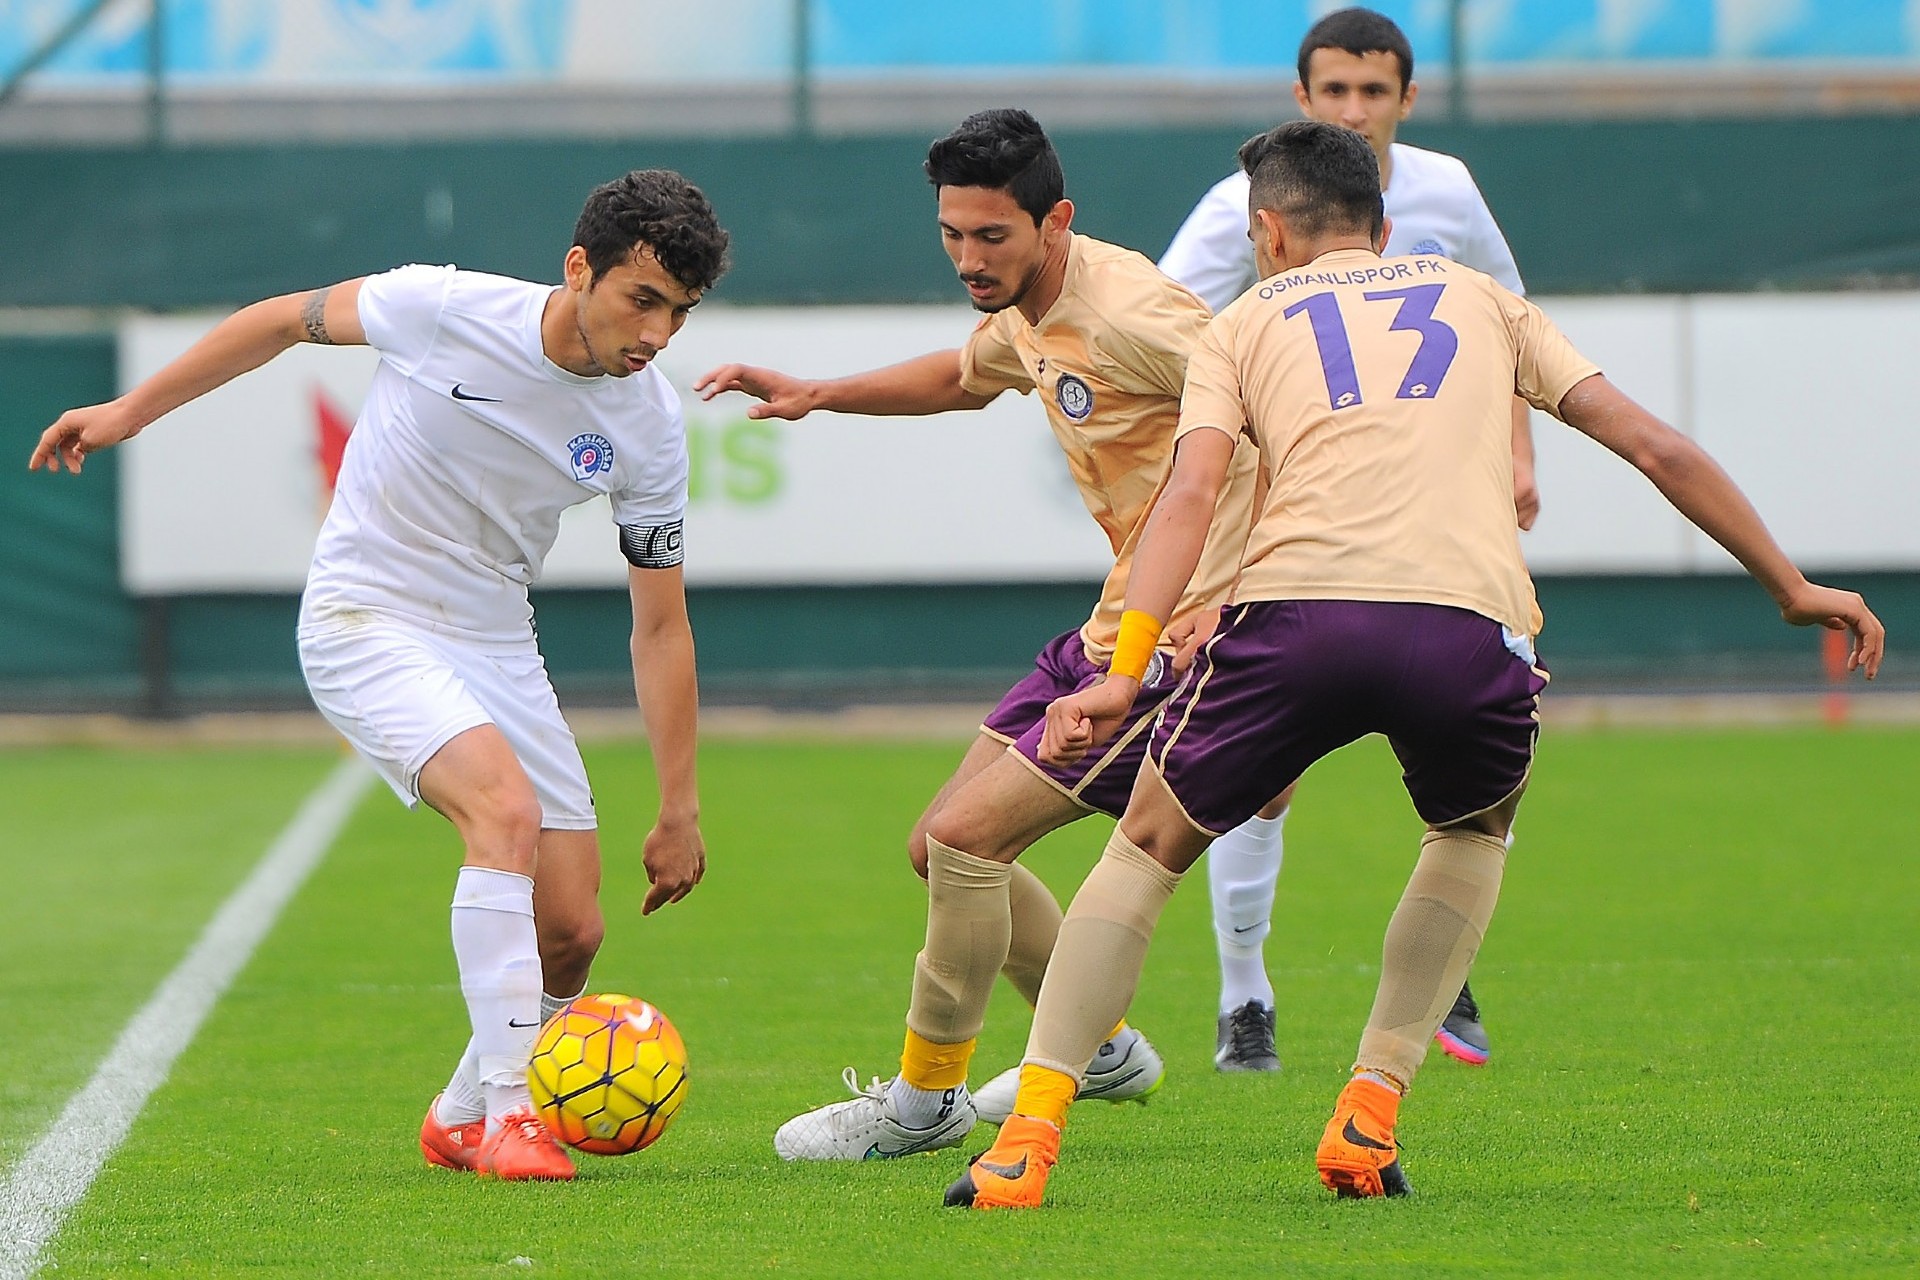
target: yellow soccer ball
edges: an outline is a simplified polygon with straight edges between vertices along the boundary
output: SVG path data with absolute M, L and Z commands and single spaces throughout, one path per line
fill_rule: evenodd
M 545 1024 L 536 1042 L 527 1074 L 535 1108 L 550 1131 L 565 1144 L 592 1154 L 623 1155 L 643 1149 L 662 1137 L 683 1104 L 688 1091 L 688 1061 L 682 1038 L 667 1018 L 647 1002 L 623 995 L 605 994 L 577 997 Z

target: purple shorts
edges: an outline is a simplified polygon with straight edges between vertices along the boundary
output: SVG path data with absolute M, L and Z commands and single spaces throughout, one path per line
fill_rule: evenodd
M 1239 826 L 1325 754 L 1372 732 L 1386 735 L 1404 769 L 1404 782 L 1420 817 L 1430 824 L 1445 824 L 1490 808 L 1510 795 L 1528 775 L 1537 733 L 1537 699 L 1547 682 L 1546 672 L 1508 649 L 1502 625 L 1468 610 L 1434 604 L 1327 600 L 1255 601 L 1230 608 L 1154 727 L 1149 755 L 1195 826 L 1218 835 Z
M 1001 739 L 1043 777 L 1084 808 L 1118 817 L 1126 808 L 1147 744 L 1155 713 L 1167 702 L 1179 680 L 1157 654 L 1128 716 L 1110 742 L 1072 766 L 1060 767 L 1040 762 L 1038 755 L 1048 705 L 1055 699 L 1093 684 L 1105 672 L 1086 658 L 1083 638 L 1077 628 L 1050 641 L 1035 658 L 1035 670 L 1012 687 L 981 725 L 983 732 Z

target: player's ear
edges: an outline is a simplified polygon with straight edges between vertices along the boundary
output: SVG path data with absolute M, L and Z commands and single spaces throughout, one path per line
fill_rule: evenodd
M 1265 249 L 1272 260 L 1284 267 L 1287 261 L 1284 251 L 1285 225 L 1275 211 L 1263 208 L 1257 208 L 1253 211 L 1256 233 L 1259 238 L 1257 247 Z
M 586 251 L 582 246 L 575 245 L 569 249 L 564 261 L 563 272 L 565 282 L 569 288 L 577 292 L 585 292 L 592 284 L 592 274 Z
M 1374 247 L 1376 252 L 1383 253 L 1385 246 L 1391 237 L 1392 224 L 1390 217 L 1383 216 L 1381 228 L 1377 235 Z
M 1400 106 L 1399 119 L 1404 122 L 1412 113 L 1419 90 L 1417 82 L 1408 82 L 1404 92 Z
M 1297 79 L 1293 86 L 1293 94 L 1300 110 L 1304 116 L 1311 117 L 1310 102 L 1310 95 L 1306 85 Z
M 1065 231 L 1070 227 L 1075 210 L 1071 201 L 1063 198 L 1050 209 L 1043 221 L 1046 230 L 1051 234 L 1057 235 Z

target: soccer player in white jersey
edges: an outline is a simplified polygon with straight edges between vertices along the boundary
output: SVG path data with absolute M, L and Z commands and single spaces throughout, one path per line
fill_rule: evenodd
M 1384 255 L 1437 254 L 1484 272 L 1518 296 L 1525 293 L 1512 253 L 1466 166 L 1458 158 L 1395 141 L 1398 126 L 1411 115 L 1418 95 L 1411 46 L 1398 24 L 1371 9 L 1354 7 L 1332 12 L 1311 27 L 1299 46 L 1294 97 L 1306 117 L 1352 129 L 1366 137 L 1378 160 L 1390 233 Z M 1274 1047 L 1274 995 L 1265 967 L 1263 950 L 1282 861 L 1282 832 L 1290 794 L 1215 844 L 1208 862 L 1221 981 L 1216 1064 L 1223 1070 L 1277 1070 L 1281 1066 Z M 1160 262 L 1161 269 L 1200 295 L 1217 314 L 1256 281 L 1254 252 L 1247 235 L 1248 177 L 1238 169 L 1207 192 L 1179 229 Z M 1446 1053 L 1473 1066 L 1486 1063 L 1491 1049 L 1474 996 L 1465 984 L 1436 1038 Z M 1531 528 L 1539 509 L 1527 404 L 1517 397 L 1512 404 L 1516 513 L 1521 529 Z
M 420 1146 L 429 1163 L 509 1180 L 572 1178 L 574 1166 L 532 1111 L 524 1073 L 539 1026 L 583 987 L 603 933 L 596 813 L 584 768 L 536 647 L 528 596 L 566 508 L 606 495 L 629 567 L 634 681 L 654 755 L 662 803 L 642 856 L 650 884 L 642 914 L 685 897 L 705 872 L 695 773 L 697 690 L 681 563 L 689 461 L 678 395 L 650 364 L 726 267 L 727 238 L 704 195 L 677 173 L 646 169 L 596 188 L 579 216 L 558 287 L 439 266 L 412 266 L 258 302 L 231 315 L 174 362 L 116 400 L 67 412 L 42 435 L 28 466 L 80 471 L 85 455 L 128 439 L 168 413 L 300 343 L 374 346 L 381 358 L 346 454 L 302 598 L 297 646 L 315 704 L 410 808 L 423 801 L 453 822 L 466 846 L 452 901 L 452 939 L 472 1037 L 451 1080 L 424 1118 Z

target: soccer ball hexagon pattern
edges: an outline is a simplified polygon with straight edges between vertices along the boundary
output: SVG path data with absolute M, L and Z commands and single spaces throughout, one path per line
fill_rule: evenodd
M 643 1149 L 663 1135 L 683 1104 L 688 1091 L 688 1062 L 682 1038 L 667 1018 L 647 1002 L 617 993 L 578 997 L 554 1015 L 539 1033 L 527 1072 L 534 1105 L 552 1134 L 568 1145 L 591 1154 L 624 1155 Z

